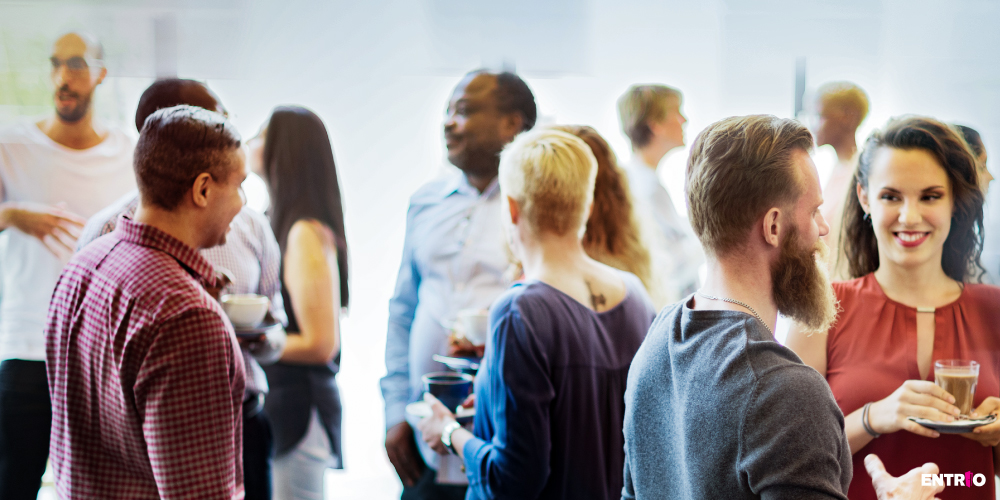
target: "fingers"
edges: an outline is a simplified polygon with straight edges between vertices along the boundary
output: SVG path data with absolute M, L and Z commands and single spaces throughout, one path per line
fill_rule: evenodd
M 461 406 L 465 408 L 472 408 L 475 406 L 476 398 L 475 394 L 473 393 L 468 396 Z
M 904 419 L 910 417 L 923 418 L 940 422 L 952 422 L 956 420 L 956 416 L 943 412 L 938 409 L 933 407 L 914 404 L 904 404 L 900 405 L 900 417 Z
M 975 409 L 973 411 L 971 416 L 976 417 L 988 415 L 1000 409 L 1000 398 L 992 397 L 992 396 L 985 399 L 981 405 Z
M 73 225 L 79 226 L 81 228 L 85 225 L 86 219 L 79 216 L 69 210 L 68 205 L 64 202 L 59 202 L 53 207 L 52 214 L 68 222 Z
M 437 418 L 448 417 L 452 419 L 455 419 L 453 412 L 443 404 L 443 403 L 430 393 L 424 393 L 424 401 L 430 404 L 434 417 Z
M 936 438 L 940 436 L 938 432 L 923 426 L 910 420 L 907 419 L 902 422 L 901 427 L 902 429 L 915 434 L 931 438 Z
M 911 414 L 913 416 L 918 416 L 921 418 L 930 418 L 938 421 L 954 421 L 953 417 L 946 420 L 943 417 L 951 417 L 960 415 L 960 410 L 953 405 L 933 395 L 915 393 L 904 396 L 901 400 L 912 405 L 916 408 L 922 408 L 926 409 L 923 415 Z
M 940 471 L 939 467 L 934 463 L 926 463 L 918 469 L 921 475 L 926 474 L 932 475 L 934 474 L 938 474 Z M 944 487 L 943 485 L 939 485 L 934 487 L 934 493 L 939 493 L 943 491 Z
M 933 396 L 950 404 L 954 404 L 955 400 L 954 396 L 947 392 L 939 386 L 934 383 L 929 381 L 909 380 L 904 383 L 904 387 L 914 392 Z
M 881 481 L 883 477 L 888 476 L 883 463 L 875 454 L 869 454 L 864 458 L 864 463 L 866 470 L 873 482 Z

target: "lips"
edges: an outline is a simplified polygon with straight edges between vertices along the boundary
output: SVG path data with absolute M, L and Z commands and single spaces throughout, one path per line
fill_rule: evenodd
M 916 247 L 926 241 L 929 236 L 930 232 L 906 231 L 893 232 L 895 241 L 902 246 L 908 248 Z
M 59 92 L 55 95 L 58 101 L 63 104 L 67 104 L 71 102 L 71 101 L 75 101 L 79 100 L 79 96 L 75 93 L 71 92 Z

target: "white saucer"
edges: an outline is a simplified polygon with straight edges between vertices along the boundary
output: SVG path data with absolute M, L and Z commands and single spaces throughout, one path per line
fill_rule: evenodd
M 957 420 L 953 422 L 940 422 L 922 418 L 910 417 L 908 419 L 928 428 L 935 430 L 942 433 L 967 433 L 978 427 L 996 422 L 996 416 L 991 414 L 981 418 L 975 419 L 971 419 Z
M 433 414 L 429 403 L 422 401 L 417 401 L 407 405 L 405 409 L 407 414 L 420 419 L 429 417 Z M 458 422 L 463 424 L 472 421 L 475 414 L 475 408 L 471 408 L 459 407 L 456 415 L 456 419 Z

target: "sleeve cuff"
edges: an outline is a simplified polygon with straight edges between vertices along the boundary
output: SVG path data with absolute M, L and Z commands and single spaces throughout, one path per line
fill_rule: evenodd
M 463 448 L 464 464 L 468 481 L 470 486 L 482 483 L 479 477 L 481 456 L 480 455 L 484 447 L 488 446 L 487 442 L 475 436 L 467 440 Z

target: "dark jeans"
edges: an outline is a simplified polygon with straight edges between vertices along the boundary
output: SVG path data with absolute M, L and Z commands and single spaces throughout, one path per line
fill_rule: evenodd
M 273 438 L 270 422 L 262 408 L 257 414 L 248 417 L 244 413 L 243 424 L 243 455 L 244 477 L 246 500 L 270 500 L 272 496 L 272 469 Z
M 37 496 L 47 462 L 52 412 L 48 389 L 45 365 L 43 361 L 14 360 L 0 361 L 0 500 L 34 500 Z

